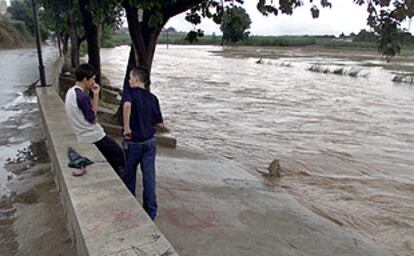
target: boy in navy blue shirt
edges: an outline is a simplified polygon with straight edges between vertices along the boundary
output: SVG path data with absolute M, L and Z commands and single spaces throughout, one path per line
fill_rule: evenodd
M 129 92 L 124 94 L 123 105 L 123 122 L 124 130 L 123 135 L 127 144 L 125 152 L 127 160 L 126 169 L 123 179 L 124 182 L 132 194 L 135 195 L 137 166 L 140 164 L 142 174 L 143 186 L 143 207 L 151 219 L 155 219 L 157 212 L 157 204 L 155 188 L 155 158 L 156 154 L 155 127 L 164 127 L 158 99 L 152 93 L 145 89 L 145 85 L 149 83 L 149 74 L 145 69 L 133 68 L 129 75 Z

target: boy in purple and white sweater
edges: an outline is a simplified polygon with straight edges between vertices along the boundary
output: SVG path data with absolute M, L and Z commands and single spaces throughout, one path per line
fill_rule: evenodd
M 67 118 L 72 129 L 80 143 L 91 144 L 95 145 L 118 175 L 121 176 L 125 168 L 125 162 L 123 150 L 114 140 L 106 135 L 101 125 L 97 121 L 96 115 L 98 107 L 100 87 L 95 81 L 96 73 L 95 69 L 90 64 L 81 64 L 76 71 L 76 84 L 67 91 L 65 102 L 65 109 Z M 93 96 L 92 100 L 85 92 L 89 90 L 92 90 Z

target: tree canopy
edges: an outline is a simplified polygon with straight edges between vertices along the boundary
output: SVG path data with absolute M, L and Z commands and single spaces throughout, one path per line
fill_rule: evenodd
M 249 34 L 248 30 L 250 27 L 251 21 L 249 16 L 244 8 L 240 6 L 231 6 L 226 8 L 224 15 L 223 21 L 220 28 L 223 33 L 223 39 L 227 41 L 236 42 L 243 40 L 248 38 Z
M 32 12 L 32 5 L 30 0 L 13 0 L 15 1 L 11 1 L 11 5 L 9 6 L 7 10 L 11 15 L 13 19 L 24 22 L 27 27 L 32 34 L 33 36 L 35 33 L 34 22 Z M 43 40 L 47 39 L 49 35 L 49 31 L 48 30 L 44 24 L 43 19 L 40 24 L 39 29 L 41 36 Z M 40 10 L 39 15 L 42 16 L 43 12 L 44 11 Z

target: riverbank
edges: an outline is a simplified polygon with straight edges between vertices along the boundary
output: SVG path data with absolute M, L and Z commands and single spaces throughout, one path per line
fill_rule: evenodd
M 25 24 L 22 22 L 12 20 L 5 16 L 0 16 L 0 49 L 4 49 L 25 48 L 32 47 L 34 43 L 34 40 L 30 33 L 27 29 Z
M 349 230 L 344 229 L 331 221 L 317 215 L 299 204 L 280 187 L 264 183 L 264 181 L 249 173 L 245 166 L 215 154 L 188 146 L 179 146 L 175 149 L 159 147 L 156 163 L 157 181 L 157 194 L 159 206 L 159 214 L 155 222 L 174 247 L 180 256 L 217 256 L 221 255 L 232 256 L 252 255 L 263 256 L 273 255 L 294 256 L 298 255 L 339 256 L 372 256 L 391 255 L 386 251 L 381 251 L 370 241 Z M 138 173 L 137 186 L 137 199 L 142 203 L 141 175 Z
M 12 144 L 8 155 L 17 155 L 8 158 L 5 166 L 10 180 L 7 186 L 9 190 L 9 196 L 0 199 L 0 250 L 6 255 L 74 255 L 74 250 L 67 229 L 63 210 L 53 177 L 47 149 L 45 142 L 43 128 L 40 121 L 40 117 L 36 102 L 33 102 L 35 95 L 31 93 L 23 95 L 26 100 L 13 107 L 19 110 L 22 114 L 11 118 L 2 124 L 1 132 L 8 141 L 2 141 L 1 145 Z
M 6 175 L 6 180 L 1 180 L 0 213 L 0 250 L 2 255 L 76 255 L 67 229 L 65 217 L 53 177 L 50 171 L 51 167 L 36 99 L 33 88 L 28 88 L 29 84 L 37 79 L 36 59 L 30 56 L 35 56 L 35 50 L 24 49 L 0 52 L 4 58 L 0 60 L 7 62 L 7 66 L 1 66 L 0 74 L 7 73 L 1 83 L 3 93 L 1 97 L 2 103 L 0 110 L 2 114 L 0 130 L 3 136 L 0 142 L 1 163 L 0 176 Z M 44 54 L 48 81 L 52 81 L 59 66 L 55 61 L 58 53 L 51 48 L 46 48 Z

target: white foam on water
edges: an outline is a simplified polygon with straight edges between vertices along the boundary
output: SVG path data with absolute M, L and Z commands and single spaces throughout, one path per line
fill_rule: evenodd
M 33 123 L 26 123 L 28 124 L 24 124 L 18 127 L 17 128 L 17 129 L 22 130 L 28 128 L 33 127 Z
M 11 174 L 5 169 L 5 163 L 6 165 L 8 159 L 11 159 L 16 158 L 17 153 L 18 155 L 18 150 L 24 149 L 30 145 L 30 141 L 26 141 L 21 143 L 15 144 L 11 144 L 0 146 L 0 197 L 3 196 L 8 196 L 9 192 L 10 192 L 8 188 L 7 187 L 7 183 L 10 175 L 15 176 Z

